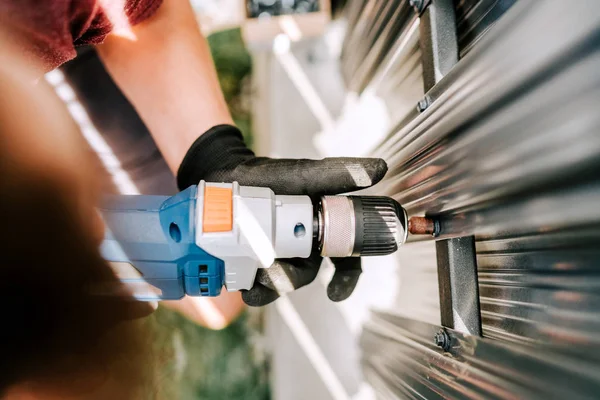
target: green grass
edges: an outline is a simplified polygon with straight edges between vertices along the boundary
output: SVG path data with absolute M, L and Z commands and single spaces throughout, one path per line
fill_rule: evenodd
M 251 343 L 259 332 L 256 325 L 252 323 L 248 313 L 246 313 L 226 329 L 219 331 L 208 330 L 192 323 L 178 313 L 159 307 L 150 320 L 156 338 L 155 342 L 156 350 L 160 357 L 157 361 L 157 374 L 156 379 L 160 384 L 160 398 L 188 400 L 197 399 L 266 400 L 270 398 L 267 372 L 267 364 Z

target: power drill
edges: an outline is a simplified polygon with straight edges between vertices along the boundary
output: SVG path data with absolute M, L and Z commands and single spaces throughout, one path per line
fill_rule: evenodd
M 241 186 L 237 183 L 210 183 L 202 181 L 171 197 L 138 195 L 110 197 L 100 210 L 107 227 L 105 238 L 101 246 L 101 253 L 133 296 L 140 300 L 181 299 L 184 295 L 199 296 L 218 296 L 223 286 L 229 291 L 251 289 L 258 268 L 269 268 L 276 258 L 307 258 L 313 250 L 330 257 L 371 256 L 391 254 L 407 240 L 407 213 L 394 199 L 377 196 L 323 196 L 314 205 L 309 196 L 276 195 L 268 188 Z

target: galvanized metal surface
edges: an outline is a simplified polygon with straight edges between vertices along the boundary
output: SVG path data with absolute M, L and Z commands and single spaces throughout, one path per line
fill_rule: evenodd
M 482 316 L 486 336 L 500 340 L 524 343 L 548 343 L 565 347 L 566 351 L 585 357 L 594 356 L 599 358 L 600 332 L 600 272 L 597 267 L 600 256 L 600 230 L 596 224 L 591 226 L 518 236 L 512 235 L 505 237 L 480 237 L 477 245 Z
M 522 345 L 507 345 L 496 340 L 476 337 L 448 330 L 453 341 L 448 353 L 433 344 L 433 336 L 440 330 L 439 326 L 384 313 L 375 313 L 371 321 L 365 328 L 361 341 L 364 363 L 364 374 L 377 390 L 380 398 L 393 399 L 444 399 L 453 398 L 476 399 L 592 399 L 597 397 L 600 380 L 596 358 L 575 358 L 552 346 L 545 346 L 542 352 L 539 347 Z
M 374 154 L 386 159 L 391 169 L 386 180 L 379 186 L 379 193 L 392 195 L 413 215 L 437 216 L 442 222 L 441 239 L 475 235 L 476 243 L 483 339 L 458 335 L 460 343 L 468 344 L 446 356 L 433 344 L 433 336 L 440 326 L 419 324 L 415 320 L 380 313 L 366 329 L 363 344 L 365 375 L 383 398 L 593 398 L 600 393 L 600 276 L 600 112 L 600 1 L 580 0 L 577 4 L 556 0 L 534 1 L 462 1 L 456 2 L 461 60 L 427 95 L 431 104 L 420 114 L 415 108 L 398 117 L 398 125 Z M 384 88 L 396 71 L 407 70 L 410 51 L 405 38 L 401 62 L 381 66 L 371 85 Z M 426 301 L 414 299 L 416 305 Z
M 348 29 L 343 48 L 342 61 L 342 72 L 347 85 L 351 90 L 361 93 L 368 87 L 376 90 L 378 96 L 384 99 L 393 122 L 398 124 L 409 112 L 413 113 L 414 106 L 423 95 L 423 74 L 421 50 L 419 43 L 419 23 L 417 15 L 409 0 L 382 1 L 370 0 L 350 0 L 346 8 L 346 14 Z M 456 16 L 459 56 L 463 57 L 487 32 L 507 9 L 508 10 L 517 0 L 454 0 Z M 388 10 L 387 15 L 382 10 Z
M 379 71 L 382 65 L 386 65 L 390 62 L 383 59 L 394 53 L 398 50 L 392 47 L 402 42 L 402 36 L 415 21 L 416 15 L 408 0 L 374 0 L 360 1 L 350 2 L 347 13 L 349 30 L 345 40 L 342 57 L 342 62 L 344 77 L 349 89 L 361 93 Z
M 499 197 L 506 197 L 535 187 L 534 195 L 540 194 L 539 186 L 546 184 L 550 190 L 556 188 L 561 180 L 586 171 L 598 164 L 600 137 L 596 134 L 600 119 L 592 105 L 598 100 L 599 66 L 600 55 L 595 51 L 599 43 L 595 29 L 598 22 L 592 11 L 572 11 L 569 24 L 564 17 L 555 24 L 551 32 L 541 30 L 555 14 L 551 3 L 543 2 L 532 12 L 526 13 L 533 3 L 522 3 L 530 7 L 516 7 L 512 19 L 504 21 L 505 29 L 475 49 L 452 70 L 442 82 L 428 93 L 433 103 L 425 112 L 392 134 L 391 138 L 381 146 L 377 154 L 387 158 L 391 173 L 385 184 L 387 192 L 394 193 L 409 211 L 434 213 L 465 212 Z M 442 233 L 459 235 L 456 225 L 446 224 Z M 530 39 L 524 43 L 519 38 L 528 35 Z M 593 2 L 590 7 L 600 4 Z
M 457 20 L 458 42 L 459 43 L 460 55 L 462 57 L 483 37 L 494 24 L 517 0 L 454 0 Z M 522 0 L 526 2 L 532 0 Z

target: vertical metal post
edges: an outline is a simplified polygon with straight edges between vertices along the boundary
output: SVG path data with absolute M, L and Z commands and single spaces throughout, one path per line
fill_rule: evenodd
M 475 254 L 475 241 L 473 236 L 463 237 L 436 241 L 436 251 L 438 270 L 441 322 L 443 326 L 465 333 L 473 335 L 481 335 L 481 324 L 477 270 Z
M 442 325 L 471 335 L 481 335 L 481 322 L 475 244 L 475 240 L 473 236 L 441 240 L 436 243 L 441 320 Z M 459 53 L 457 35 L 456 19 L 453 0 L 410 0 L 420 16 L 420 45 L 422 57 L 424 88 L 426 93 L 445 76 L 458 61 Z M 419 112 L 425 111 L 430 105 L 427 95 L 418 105 Z
M 424 84 L 425 93 L 430 90 L 435 84 L 441 80 L 458 61 L 459 52 L 458 47 L 456 20 L 455 14 L 454 5 L 452 0 L 433 0 L 424 4 L 425 8 L 420 10 L 420 45 L 422 57 Z

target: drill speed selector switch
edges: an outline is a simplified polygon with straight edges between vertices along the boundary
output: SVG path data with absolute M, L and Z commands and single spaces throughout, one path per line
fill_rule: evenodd
M 192 186 L 172 197 L 138 195 L 109 197 L 100 211 L 107 226 L 105 239 L 101 246 L 101 252 L 119 278 L 136 298 L 143 300 L 181 299 L 184 295 L 199 296 L 218 296 L 224 286 L 228 292 L 252 288 L 258 268 L 269 268 L 276 258 L 307 258 L 315 248 L 324 256 L 339 257 L 382 255 L 393 253 L 407 240 L 407 216 L 405 210 L 391 198 L 375 196 L 324 196 L 315 204 L 306 196 L 281 196 L 266 188 L 240 186 L 236 183 L 210 183 L 202 181 L 196 186 Z

